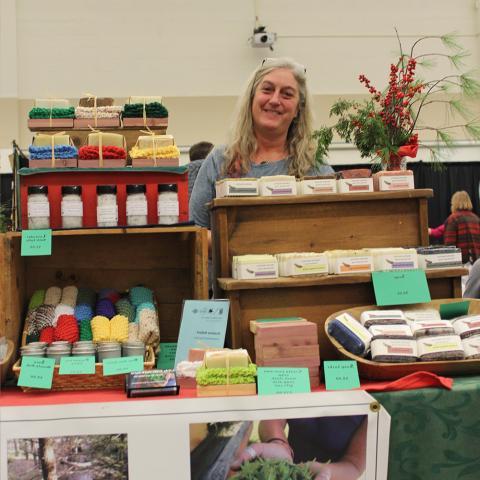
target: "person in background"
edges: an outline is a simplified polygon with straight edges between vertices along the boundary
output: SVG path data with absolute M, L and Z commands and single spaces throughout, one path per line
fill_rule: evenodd
M 214 146 L 212 143 L 205 141 L 201 141 L 191 146 L 189 150 L 189 156 L 190 162 L 188 165 L 188 194 L 190 198 L 197 175 L 203 161 L 208 155 Z
M 442 243 L 444 233 L 445 229 L 445 224 L 442 224 L 437 227 L 432 228 L 430 227 L 428 228 L 428 232 L 430 239 Z
M 476 299 L 480 298 L 480 259 L 473 264 L 470 270 L 470 272 L 466 281 L 465 290 L 463 294 L 463 298 L 476 298 Z
M 316 164 L 315 159 L 316 144 L 312 137 L 312 123 L 311 102 L 307 89 L 305 68 L 291 59 L 281 58 L 264 60 L 251 76 L 244 93 L 239 100 L 236 117 L 227 145 L 215 148 L 203 162 L 194 185 L 190 202 L 190 218 L 199 226 L 210 228 L 210 217 L 207 205 L 215 196 L 215 181 L 226 177 L 258 177 L 289 174 L 299 177 L 334 173 L 330 166 Z

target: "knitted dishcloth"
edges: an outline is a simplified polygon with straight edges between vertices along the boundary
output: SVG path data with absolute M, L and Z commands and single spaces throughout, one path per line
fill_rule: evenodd
M 40 331 L 39 341 L 43 342 L 47 342 L 49 344 L 53 342 L 54 340 L 54 336 L 55 328 L 50 326 L 51 327 L 47 327 L 43 328 L 41 332 Z
M 151 310 L 155 312 L 155 308 L 153 304 L 150 302 L 144 302 L 137 306 L 136 311 L 135 319 L 135 323 L 139 323 L 140 315 L 141 311 L 144 310 Z
M 137 341 L 141 341 L 139 340 L 138 331 L 138 324 L 134 323 L 129 323 L 128 328 L 128 341 L 130 342 Z
M 74 315 L 78 322 L 86 321 L 90 321 L 93 317 L 94 316 L 93 309 L 90 305 L 82 304 L 77 304 L 75 307 L 74 311 Z
M 79 331 L 80 339 L 81 341 L 88 340 L 93 340 L 93 336 L 90 321 L 88 320 L 81 320 L 79 324 Z
M 53 326 L 56 326 L 58 321 L 59 317 L 65 315 L 72 316 L 73 318 L 74 314 L 74 308 L 68 305 L 60 304 L 59 304 L 55 306 L 55 307 L 53 323 Z
M 105 341 L 109 341 L 110 337 L 110 320 L 106 317 L 97 315 L 90 321 L 93 340 L 95 342 Z
M 160 337 L 160 333 L 157 314 L 155 310 L 144 309 L 140 312 L 139 325 L 139 330 L 138 334 L 140 341 L 144 342 L 146 345 L 150 345 L 155 346 L 159 344 Z
M 53 326 L 54 319 L 55 315 L 55 306 L 51 305 L 47 305 L 43 304 L 28 313 L 25 322 L 26 330 L 28 335 L 35 334 L 39 334 L 42 329 L 48 326 Z
M 69 145 L 54 145 L 54 152 L 55 158 L 64 159 L 69 159 L 76 158 L 78 154 L 78 151 L 76 147 Z M 29 147 L 30 159 L 52 159 L 52 150 L 51 146 L 38 146 L 30 145 Z
M 126 159 L 127 154 L 125 149 L 120 147 L 114 146 L 102 146 L 103 159 Z M 80 148 L 78 152 L 78 159 L 99 159 L 99 146 L 92 145 L 88 145 Z
M 115 316 L 116 312 L 115 313 L 115 308 L 113 304 L 109 299 L 105 298 L 97 301 L 96 307 L 95 309 L 96 315 L 104 316 L 110 319 Z
M 130 322 L 134 322 L 135 320 L 135 308 L 130 302 L 127 298 L 123 298 L 119 300 L 115 303 L 115 305 L 116 313 L 124 316 L 127 317 L 128 321 Z
M 78 293 L 78 289 L 75 285 L 71 285 L 63 288 L 62 293 L 61 302 L 59 303 L 71 306 L 73 309 L 76 305 L 76 304 Z
M 73 343 L 79 340 L 79 330 L 77 322 L 73 315 L 60 315 L 57 322 L 54 333 L 54 339 L 57 341 L 67 341 Z
M 51 305 L 56 305 L 60 302 L 62 291 L 63 290 L 59 287 L 54 286 L 47 288 L 45 295 L 44 304 Z
M 122 106 L 98 106 L 96 110 L 96 116 L 94 107 L 84 107 L 80 106 L 75 108 L 75 116 L 77 119 L 84 118 L 90 119 L 95 117 L 100 118 L 118 118 L 123 108 Z
M 141 286 L 137 286 L 130 289 L 129 295 L 130 301 L 135 307 L 145 302 L 153 303 L 153 292 L 149 288 Z
M 28 312 L 36 308 L 42 304 L 44 303 L 45 294 L 45 290 L 36 290 L 33 294 L 29 302 L 28 308 Z
M 180 158 L 180 151 L 176 145 L 171 145 L 164 147 L 159 147 L 154 150 L 153 148 L 140 148 L 136 146 L 133 146 L 129 153 L 131 158 Z
M 74 118 L 75 114 L 75 110 L 73 106 L 68 107 L 56 107 L 52 108 L 34 107 L 30 110 L 29 114 L 29 118 L 34 119 L 38 119 L 59 118 Z
M 129 323 L 127 317 L 120 315 L 115 315 L 110 321 L 110 341 L 117 341 L 122 343 L 127 341 L 128 337 L 129 329 Z
M 155 118 L 164 118 L 168 117 L 168 111 L 161 103 L 157 102 L 146 103 L 145 106 L 146 117 Z M 143 103 L 138 103 L 134 104 L 124 104 L 122 116 L 125 118 L 139 118 L 143 117 L 143 110 L 144 106 Z

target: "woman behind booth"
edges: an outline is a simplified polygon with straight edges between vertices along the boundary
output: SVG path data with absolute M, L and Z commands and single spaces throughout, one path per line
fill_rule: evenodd
M 273 58 L 264 60 L 251 76 L 245 91 L 238 104 L 236 120 L 233 126 L 228 144 L 214 149 L 203 163 L 196 179 L 190 201 L 190 218 L 198 225 L 210 228 L 210 217 L 207 205 L 215 196 L 215 184 L 217 180 L 227 177 L 250 177 L 259 178 L 263 176 L 284 175 L 294 175 L 299 178 L 308 175 L 321 175 L 333 173 L 333 169 L 327 165 L 316 164 L 315 159 L 316 146 L 312 136 L 312 119 L 311 104 L 306 83 L 306 72 L 304 67 L 290 59 L 282 58 Z

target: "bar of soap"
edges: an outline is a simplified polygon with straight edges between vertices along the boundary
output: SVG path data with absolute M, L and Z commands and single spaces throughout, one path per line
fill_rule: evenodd
M 52 138 L 53 136 L 54 145 L 70 145 L 71 141 L 69 135 L 52 135 L 37 133 L 33 139 L 33 145 L 38 146 L 52 146 Z
M 465 353 L 459 335 L 446 335 L 444 336 L 439 336 L 423 337 L 417 340 L 418 355 L 421 361 L 450 360 L 459 360 L 464 359 Z
M 407 323 L 406 318 L 404 314 L 401 310 L 371 310 L 362 312 L 360 318 L 360 322 L 366 329 L 372 325 L 404 325 Z
M 414 269 L 418 268 L 418 258 L 416 250 L 413 248 L 408 249 L 400 248 L 373 248 L 369 250 L 373 257 L 375 271 L 403 270 L 406 269 Z
M 441 317 L 439 311 L 434 309 L 421 309 L 417 310 L 404 310 L 404 314 L 408 321 L 414 322 L 427 321 L 432 321 L 441 320 Z
M 258 179 L 245 177 L 243 178 L 227 178 L 219 180 L 215 183 L 216 197 L 219 198 L 234 196 L 255 196 L 259 195 Z
M 162 96 L 130 96 L 129 99 L 129 103 L 132 104 L 141 104 L 145 103 L 146 104 L 155 102 L 162 103 Z
M 410 327 L 416 339 L 426 336 L 451 335 L 455 334 L 453 326 L 451 322 L 446 320 L 437 320 L 433 321 L 425 320 L 426 321 L 410 322 Z
M 153 148 L 153 141 L 156 148 L 162 147 L 166 147 L 171 146 L 175 144 L 173 135 L 147 135 L 143 136 L 139 136 L 137 142 L 139 149 L 149 148 Z
M 125 138 L 123 135 L 114 133 L 106 133 L 102 132 L 100 133 L 90 133 L 87 138 L 88 145 L 99 146 L 99 142 L 100 134 L 102 137 L 102 146 L 114 146 L 122 148 L 124 147 Z
M 297 191 L 296 179 L 295 176 L 283 175 L 278 175 L 274 176 L 267 176 L 261 177 L 258 181 L 259 188 L 259 192 L 261 196 L 275 196 L 292 195 L 296 195 Z
M 409 326 L 410 325 L 405 325 L 391 324 L 383 325 L 375 324 L 377 325 L 372 325 L 367 329 L 373 336 L 372 340 L 377 339 L 413 339 L 413 334 Z
M 328 325 L 328 333 L 338 341 L 345 349 L 354 354 L 360 356 L 365 356 L 369 349 L 372 336 L 370 332 L 357 321 L 354 317 L 347 313 L 344 313 L 339 315 L 332 321 Z
M 244 349 L 237 349 L 233 350 L 225 349 L 224 350 L 212 351 L 206 351 L 205 354 L 204 360 L 206 368 L 227 368 L 227 365 L 229 368 L 238 367 L 248 367 L 249 363 L 248 351 Z
M 418 357 L 416 340 L 411 339 L 373 339 L 371 343 L 371 352 L 372 360 L 380 362 L 393 363 L 412 362 L 416 362 Z
M 480 359 L 480 336 L 475 336 L 477 337 L 473 337 L 462 339 L 462 345 L 464 349 L 465 353 L 465 358 L 470 359 Z
M 456 334 L 460 336 L 463 339 L 474 336 L 480 335 L 480 315 L 467 315 L 459 317 L 452 320 L 453 326 Z

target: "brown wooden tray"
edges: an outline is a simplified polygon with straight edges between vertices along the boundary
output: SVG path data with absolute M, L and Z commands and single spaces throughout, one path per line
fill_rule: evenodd
M 476 359 L 449 361 L 438 361 L 395 363 L 391 363 L 377 362 L 360 357 L 353 354 L 344 349 L 328 332 L 328 325 L 338 314 L 346 312 L 359 319 L 362 312 L 367 310 L 382 309 L 394 309 L 398 308 L 404 310 L 424 309 L 433 308 L 438 310 L 441 304 L 458 302 L 463 300 L 460 298 L 454 298 L 452 299 L 441 299 L 433 300 L 428 303 L 400 306 L 379 307 L 375 305 L 363 306 L 353 308 L 340 311 L 333 314 L 328 317 L 325 323 L 325 334 L 338 353 L 339 358 L 347 360 L 352 360 L 357 361 L 358 371 L 361 378 L 375 380 L 390 380 L 397 379 L 418 371 L 426 371 L 441 375 L 456 376 L 480 374 L 480 359 Z M 480 300 L 476 299 L 467 299 L 470 301 L 469 314 L 480 314 Z

